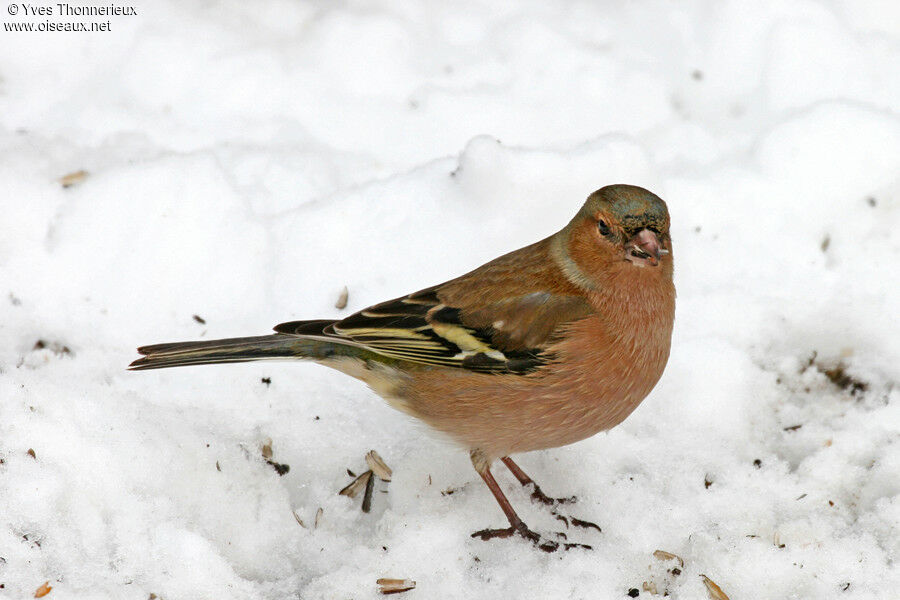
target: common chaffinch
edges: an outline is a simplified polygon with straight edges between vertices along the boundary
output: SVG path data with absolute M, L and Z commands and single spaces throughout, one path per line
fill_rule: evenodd
M 483 539 L 521 535 L 549 551 L 559 546 L 531 531 L 516 513 L 491 473 L 491 463 L 500 458 L 523 486 L 533 486 L 533 499 L 553 503 L 509 456 L 516 453 L 567 445 L 611 428 L 623 421 L 651 391 L 663 372 L 669 355 L 675 304 L 669 216 L 665 202 L 649 191 L 632 185 L 611 185 L 592 193 L 572 220 L 557 234 L 498 258 L 456 279 L 364 309 L 344 319 L 294 321 L 276 325 L 274 335 L 144 346 L 137 350 L 144 356 L 130 364 L 131 370 L 283 358 L 312 360 L 364 381 L 392 406 L 447 434 L 469 452 L 473 466 L 495 496 L 511 527 L 485 530 L 472 534 Z

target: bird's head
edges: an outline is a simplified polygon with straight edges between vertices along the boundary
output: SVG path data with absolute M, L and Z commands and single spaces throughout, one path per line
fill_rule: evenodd
M 641 272 L 641 277 L 672 277 L 672 246 L 669 231 L 669 215 L 665 202 L 650 191 L 636 186 L 620 184 L 603 187 L 590 195 L 581 209 L 561 234 L 567 272 L 587 285 L 590 281 L 595 284 L 613 275 Z

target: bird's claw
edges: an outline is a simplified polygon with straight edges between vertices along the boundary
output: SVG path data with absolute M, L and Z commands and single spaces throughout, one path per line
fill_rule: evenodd
M 544 539 L 537 533 L 531 530 L 522 522 L 519 526 L 500 529 L 486 529 L 475 532 L 470 536 L 484 540 L 488 540 L 498 538 L 507 538 L 518 535 L 530 541 L 541 550 L 549 553 L 554 552 L 561 547 L 565 550 L 569 550 L 574 548 L 593 549 L 590 545 L 575 543 L 561 543 L 551 540 Z M 566 535 L 562 533 L 556 533 L 563 539 L 567 539 Z
M 483 540 L 488 540 L 498 538 L 506 538 L 511 537 L 517 534 L 530 541 L 536 544 L 541 540 L 540 535 L 532 531 L 523 523 L 516 527 L 511 527 L 499 529 L 486 529 L 475 532 L 470 536 L 479 538 Z
M 584 528 L 595 528 L 598 532 L 602 532 L 601 527 L 594 523 L 589 521 L 579 519 L 574 517 L 570 517 L 570 520 L 573 526 Z
M 593 547 L 587 544 L 575 543 L 564 543 L 563 546 L 564 550 L 576 549 L 580 549 L 593 550 Z
M 532 500 L 548 506 L 556 506 L 562 504 L 574 504 L 578 499 L 574 496 L 563 498 L 553 498 L 546 495 L 537 484 L 532 483 L 533 489 L 531 496 Z
M 599 532 L 603 532 L 600 526 L 592 522 L 580 519 L 570 516 L 565 516 L 560 514 L 554 510 L 552 514 L 556 519 L 564 523 L 567 528 L 571 525 L 576 527 L 585 528 L 591 528 L 595 529 Z
M 602 529 L 595 523 L 570 516 L 565 516 L 556 511 L 555 507 L 561 504 L 573 504 L 577 501 L 577 497 L 573 496 L 565 498 L 552 498 L 543 493 L 539 486 L 532 483 L 533 489 L 531 496 L 532 500 L 554 508 L 551 510 L 551 514 L 558 520 L 563 522 L 568 529 L 570 525 L 577 527 L 595 529 L 602 533 Z

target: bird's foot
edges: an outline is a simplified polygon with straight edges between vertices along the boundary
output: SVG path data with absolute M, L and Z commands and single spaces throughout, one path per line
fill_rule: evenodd
M 488 540 L 498 538 L 506 538 L 518 535 L 536 544 L 542 540 L 539 534 L 531 530 L 522 522 L 518 527 L 511 527 L 500 529 L 486 529 L 478 531 L 472 534 L 472 537 L 477 537 L 483 540 Z
M 471 536 L 485 540 L 489 540 L 497 538 L 507 538 L 518 535 L 530 541 L 538 548 L 546 552 L 554 552 L 559 549 L 569 550 L 575 548 L 592 549 L 590 545 L 575 543 L 562 543 L 542 538 L 539 534 L 529 529 L 524 523 L 520 523 L 518 526 L 501 529 L 486 529 L 475 532 Z M 563 533 L 555 534 L 563 539 L 567 539 L 567 536 Z
M 559 520 L 565 524 L 568 529 L 569 525 L 587 529 L 591 528 L 595 529 L 599 532 L 603 532 L 600 526 L 592 522 L 576 518 L 576 517 L 562 515 L 554 510 L 551 514 L 558 520 Z
M 533 488 L 531 495 L 532 501 L 539 502 L 548 506 L 556 506 L 562 504 L 574 504 L 578 499 L 574 496 L 563 498 L 553 498 L 546 495 L 537 484 L 533 483 L 527 484 Z

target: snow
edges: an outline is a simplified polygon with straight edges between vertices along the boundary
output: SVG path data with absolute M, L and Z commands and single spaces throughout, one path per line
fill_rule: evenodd
M 378 577 L 414 579 L 408 598 L 621 598 L 647 581 L 677 599 L 707 599 L 702 573 L 733 599 L 895 599 L 900 593 L 900 335 L 896 260 L 900 257 L 900 10 L 894 2 L 482 2 L 139 2 L 136 17 L 111 17 L 111 33 L 3 33 L 0 48 L 0 583 L 0 598 L 28 598 L 47 580 L 51 598 L 376 598 Z M 604 531 L 569 529 L 569 538 L 594 548 L 545 555 L 520 540 L 476 541 L 470 532 L 506 522 L 464 454 L 389 407 L 360 383 L 316 365 L 279 363 L 220 366 L 138 373 L 124 371 L 140 343 L 263 334 L 276 323 L 298 318 L 336 317 L 457 275 L 561 228 L 593 189 L 619 181 L 646 186 L 668 200 L 673 222 L 678 303 L 672 358 L 657 388 L 621 427 L 571 446 L 520 456 L 520 463 L 551 495 L 579 497 L 565 512 L 598 523 Z M 376 484 L 372 513 L 361 513 L 360 500 L 337 495 L 374 447 L 394 470 L 393 481 Z M 565 529 L 498 466 L 496 476 L 528 524 L 543 532 Z M 280 477 L 260 454 L 267 441 L 289 472 Z M 684 559 L 681 575 L 652 555 L 659 548 Z M 86 180 L 64 190 L 58 178 L 83 168 Z M 333 307 L 344 285 L 350 290 L 347 309 Z

